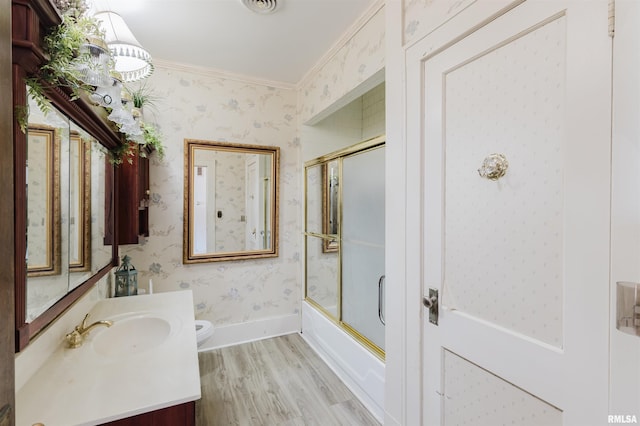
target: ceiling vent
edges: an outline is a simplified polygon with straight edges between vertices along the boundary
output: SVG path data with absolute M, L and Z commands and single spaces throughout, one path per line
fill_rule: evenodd
M 242 0 L 242 3 L 249 9 L 254 12 L 261 14 L 269 14 L 275 12 L 278 5 L 276 0 Z

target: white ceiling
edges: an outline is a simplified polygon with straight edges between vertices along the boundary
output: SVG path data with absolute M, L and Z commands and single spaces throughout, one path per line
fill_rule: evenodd
M 118 13 L 123 17 L 138 40 L 150 53 L 153 59 L 223 71 L 259 79 L 294 84 L 298 82 L 351 26 L 360 17 L 374 4 L 377 0 L 278 0 L 278 9 L 271 15 L 261 15 L 248 10 L 240 0 L 91 0 L 94 10 L 111 10 Z

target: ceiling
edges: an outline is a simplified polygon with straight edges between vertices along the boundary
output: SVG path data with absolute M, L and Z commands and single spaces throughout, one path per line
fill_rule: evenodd
M 248 10 L 240 0 L 91 0 L 94 11 L 111 10 L 122 16 L 138 40 L 150 53 L 153 59 L 232 73 L 257 79 L 292 84 L 298 83 L 303 77 L 346 31 L 374 4 L 377 0 L 278 0 L 278 7 L 273 14 L 263 15 Z

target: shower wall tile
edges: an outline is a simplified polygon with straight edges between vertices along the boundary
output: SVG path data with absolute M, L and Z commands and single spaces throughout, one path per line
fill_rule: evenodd
M 301 164 L 299 143 L 296 131 L 296 90 L 276 88 L 198 73 L 159 67 L 147 82 L 159 99 L 155 108 L 145 110 L 145 119 L 159 124 L 167 156 L 161 161 L 155 153 L 151 157 L 150 237 L 139 245 L 121 247 L 121 255 L 128 254 L 139 272 L 140 287 L 145 288 L 150 279 L 156 291 L 193 290 L 196 318 L 212 321 L 217 327 L 295 314 L 299 311 L 302 285 L 301 266 Z M 184 138 L 281 147 L 280 171 L 279 258 L 182 265 L 183 218 Z

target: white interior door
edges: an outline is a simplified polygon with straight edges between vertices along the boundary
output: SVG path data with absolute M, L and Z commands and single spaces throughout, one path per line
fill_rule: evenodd
M 610 211 L 610 86 L 611 42 L 607 31 L 607 1 L 537 1 L 529 0 L 453 42 L 436 31 L 407 51 L 407 97 L 409 153 L 422 157 L 423 224 L 422 283 L 425 297 L 431 288 L 439 292 L 439 325 L 430 323 L 427 307 L 423 312 L 423 424 L 428 425 L 583 425 L 606 424 L 608 401 L 608 306 Z M 509 163 L 506 175 L 495 181 L 480 177 L 478 170 L 488 155 L 502 153 Z

